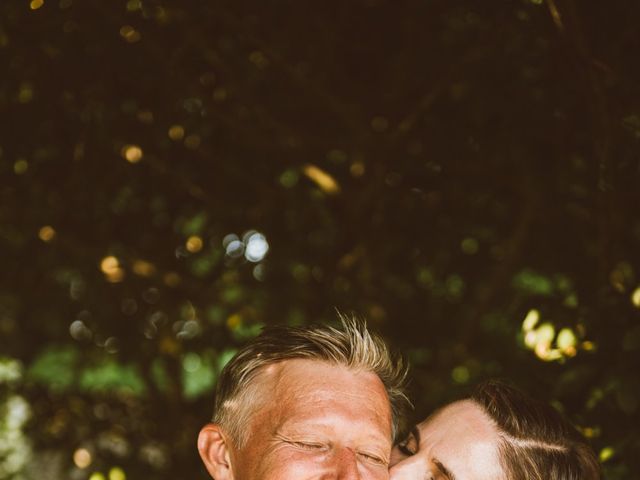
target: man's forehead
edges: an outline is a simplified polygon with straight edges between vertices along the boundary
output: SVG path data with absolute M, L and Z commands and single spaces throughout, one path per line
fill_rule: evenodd
M 385 388 L 378 376 L 371 372 L 354 371 L 344 366 L 316 360 L 300 359 L 293 359 L 279 362 L 265 367 L 256 378 L 263 395 L 267 396 L 266 405 L 286 407 L 280 409 L 289 417 L 295 412 L 301 415 L 313 413 L 313 408 L 330 407 L 332 403 L 342 400 L 349 400 L 353 407 L 362 409 L 362 415 L 374 413 L 378 416 L 390 417 L 391 411 Z
M 270 383 L 274 393 L 283 389 L 288 396 L 297 394 L 322 396 L 332 392 L 340 392 L 346 395 L 355 395 L 359 396 L 363 394 L 362 390 L 363 384 L 369 393 L 376 391 L 386 396 L 386 391 L 382 382 L 375 373 L 350 369 L 346 366 L 319 360 L 301 359 L 292 359 L 279 362 L 265 367 L 258 376 L 261 383 L 266 386 Z

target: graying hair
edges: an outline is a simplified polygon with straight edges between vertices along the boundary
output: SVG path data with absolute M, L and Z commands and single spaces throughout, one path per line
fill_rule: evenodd
M 254 387 L 256 378 L 264 367 L 289 359 L 310 359 L 345 367 L 351 370 L 375 373 L 382 381 L 389 399 L 392 416 L 392 433 L 396 435 L 400 418 L 409 402 L 404 390 L 407 370 L 401 357 L 391 353 L 380 336 L 369 332 L 364 321 L 339 315 L 342 326 L 340 329 L 325 325 L 300 327 L 272 326 L 266 328 L 235 355 L 222 370 L 217 386 L 213 422 L 222 426 L 237 447 L 242 447 L 246 440 L 249 421 L 256 401 L 261 401 Z

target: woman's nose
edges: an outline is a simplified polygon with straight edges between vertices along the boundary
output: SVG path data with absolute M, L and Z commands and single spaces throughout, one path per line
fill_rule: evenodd
M 390 458 L 390 466 L 392 467 L 401 461 L 409 457 L 404 453 L 396 446 L 392 450 Z

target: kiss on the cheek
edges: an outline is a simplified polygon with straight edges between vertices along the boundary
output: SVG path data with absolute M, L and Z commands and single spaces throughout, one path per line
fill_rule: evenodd
M 202 428 L 198 440 L 198 449 L 207 470 L 214 480 L 464 480 L 596 480 L 600 478 L 598 461 L 587 442 L 568 421 L 548 405 L 538 402 L 505 383 L 490 381 L 479 385 L 469 397 L 444 406 L 415 427 L 409 435 L 393 446 L 400 415 L 408 404 L 404 389 L 405 369 L 399 357 L 392 355 L 381 338 L 369 332 L 363 322 L 341 318 L 342 327 L 270 327 L 244 347 L 225 367 L 218 383 L 213 421 Z

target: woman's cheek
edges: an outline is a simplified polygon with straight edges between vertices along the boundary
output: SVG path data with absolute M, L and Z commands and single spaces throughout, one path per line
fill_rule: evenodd
M 411 457 L 408 457 L 391 467 L 389 471 L 390 480 L 421 480 L 425 478 L 428 472 L 428 466 L 426 461 L 419 457 L 419 455 L 415 455 Z

